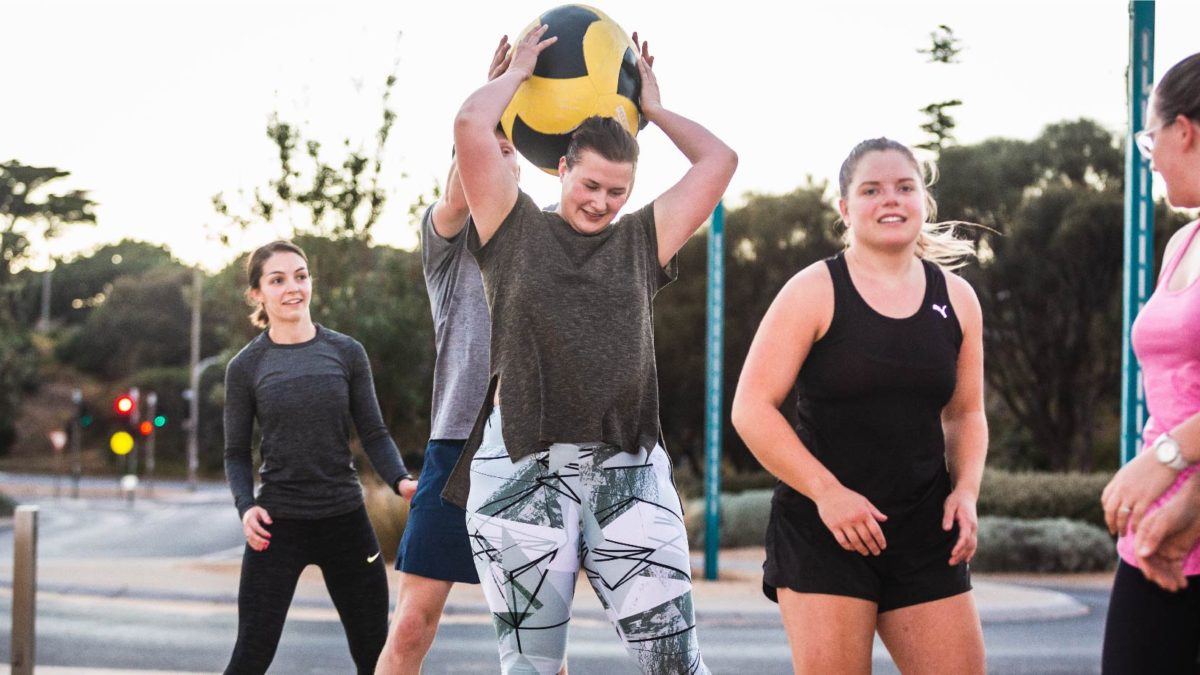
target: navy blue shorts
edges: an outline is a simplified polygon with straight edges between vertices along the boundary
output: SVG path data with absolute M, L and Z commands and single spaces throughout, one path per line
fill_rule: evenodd
M 442 499 L 441 494 L 465 444 L 465 440 L 431 439 L 427 445 L 423 465 L 405 529 L 396 555 L 396 569 L 408 574 L 413 574 L 428 578 L 456 582 L 479 583 L 470 548 L 463 509 Z

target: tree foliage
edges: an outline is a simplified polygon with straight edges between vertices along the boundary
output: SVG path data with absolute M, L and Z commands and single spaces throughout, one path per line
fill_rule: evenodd
M 919 148 L 930 150 L 940 155 L 945 148 L 955 141 L 953 133 L 956 123 L 948 110 L 962 105 L 962 100 L 955 98 L 927 104 L 919 110 L 928 120 L 919 127 L 930 135 L 931 139 L 918 145 Z M 916 50 L 927 56 L 930 63 L 951 64 L 958 63 L 958 56 L 961 52 L 960 41 L 949 26 L 943 24 L 930 34 L 930 47 Z
M 280 171 L 265 187 L 254 189 L 248 213 L 239 212 L 236 205 L 231 206 L 223 193 L 212 197 L 215 210 L 234 224 L 243 228 L 254 222 L 270 222 L 286 217 L 296 233 L 336 239 L 345 238 L 369 240 L 371 228 L 377 223 L 386 203 L 386 191 L 381 184 L 384 150 L 397 116 L 389 106 L 390 96 L 397 79 L 394 73 L 387 75 L 382 96 L 380 127 L 374 132 L 374 149 L 356 148 L 348 136 L 342 141 L 344 155 L 339 159 L 328 160 L 319 141 L 305 138 L 300 128 L 273 113 L 265 130 L 277 153 Z M 298 220 L 293 213 L 298 209 L 306 216 Z
M 0 231 L 0 290 L 7 287 L 15 265 L 27 259 L 32 241 L 50 239 L 58 235 L 64 225 L 79 223 L 95 223 L 94 204 L 85 191 L 75 190 L 63 193 L 46 193 L 45 186 L 67 176 L 71 173 L 54 167 L 36 167 L 11 160 L 0 164 L 0 215 L 3 219 Z

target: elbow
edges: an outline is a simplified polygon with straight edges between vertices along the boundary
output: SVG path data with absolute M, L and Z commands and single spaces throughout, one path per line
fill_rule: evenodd
M 730 422 L 739 436 L 744 439 L 747 431 L 751 427 L 752 410 L 743 397 L 739 395 L 735 395 L 731 409 Z
M 737 168 L 739 161 L 738 154 L 730 147 L 724 145 L 724 151 L 721 159 L 727 181 L 731 179 Z
M 482 133 L 490 134 L 495 125 L 494 121 L 490 124 L 486 117 L 472 101 L 468 99 L 455 115 L 453 131 L 456 145 L 462 145 L 464 141 L 478 136 Z

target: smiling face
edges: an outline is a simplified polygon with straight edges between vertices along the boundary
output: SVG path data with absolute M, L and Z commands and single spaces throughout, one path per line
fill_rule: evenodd
M 288 251 L 282 251 L 272 254 L 262 265 L 262 274 L 256 287 L 249 290 L 250 297 L 264 308 L 272 325 L 310 320 L 309 309 L 312 287 L 306 261 L 298 254 Z
M 838 203 L 839 211 L 851 234 L 854 243 L 878 248 L 893 249 L 914 246 L 928 215 L 925 192 L 921 175 L 918 168 L 908 156 L 896 150 L 868 151 L 859 159 L 845 193 Z
M 578 161 L 569 167 L 566 157 L 560 159 L 559 172 L 562 185 L 561 200 L 556 212 L 565 219 L 575 231 L 585 234 L 595 234 L 605 229 L 628 200 L 632 189 L 635 169 L 633 163 L 608 160 L 595 151 L 586 149 L 579 153 Z

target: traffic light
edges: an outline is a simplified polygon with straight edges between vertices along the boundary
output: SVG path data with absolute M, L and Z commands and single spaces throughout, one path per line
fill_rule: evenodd
M 126 416 L 131 415 L 136 407 L 136 401 L 134 397 L 129 394 L 121 394 L 114 400 L 114 409 L 119 415 Z
M 141 436 L 145 437 L 150 436 L 153 432 L 155 427 L 152 421 L 147 420 L 139 423 L 138 426 L 138 431 Z
M 82 429 L 88 429 L 94 424 L 94 418 L 90 407 L 85 401 L 80 401 L 77 406 L 77 417 L 79 424 Z
M 166 426 L 168 420 L 166 415 L 163 414 L 159 414 L 154 417 L 153 423 L 155 428 L 162 428 Z

